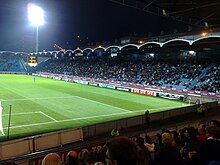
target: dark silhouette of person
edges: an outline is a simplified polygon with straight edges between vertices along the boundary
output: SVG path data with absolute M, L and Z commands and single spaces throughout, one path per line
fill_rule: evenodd
M 146 110 L 145 113 L 145 124 L 148 125 L 150 124 L 150 115 L 149 110 Z

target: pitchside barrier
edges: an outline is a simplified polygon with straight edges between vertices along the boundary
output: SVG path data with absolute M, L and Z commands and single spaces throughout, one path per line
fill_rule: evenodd
M 108 133 L 110 134 L 111 130 L 116 128 L 119 129 L 127 128 L 135 126 L 139 126 L 145 124 L 145 115 L 139 115 L 141 116 L 132 117 L 124 119 L 88 126 L 81 128 L 55 132 L 46 134 L 19 139 L 0 143 L 0 160 L 6 160 L 4 159 L 14 158 L 18 156 L 34 153 L 48 149 L 61 146 L 75 142 L 83 141 L 83 139 L 96 136 L 101 134 Z M 173 117 L 196 112 L 197 105 L 192 106 L 174 109 L 150 114 L 150 121 L 156 121 L 166 119 Z M 203 105 L 208 109 L 212 108 L 217 107 L 218 103 L 217 101 L 213 102 L 205 103 Z
M 79 129 L 74 129 L 44 134 L 39 135 L 25 138 L 3 142 L 0 143 L 0 160 L 2 160 L 16 157 L 17 156 L 28 154 L 44 150 L 51 148 L 62 146 L 66 144 L 69 144 L 75 142 L 82 141 L 83 139 L 83 133 L 81 128 L 77 128 Z
M 145 115 L 140 115 L 138 116 L 132 117 L 109 122 L 103 123 L 98 124 L 85 127 L 83 127 L 83 137 L 86 138 L 93 137 L 100 134 L 105 134 L 103 133 L 109 132 L 113 129 L 122 129 L 136 126 L 145 124 Z M 193 105 L 193 106 L 177 108 L 170 110 L 163 111 L 150 114 L 150 121 L 157 121 L 166 119 L 170 118 L 187 114 L 192 113 L 196 113 L 196 108 L 197 110 L 198 105 Z M 218 106 L 218 102 L 216 101 L 214 102 L 210 102 L 202 104 L 206 107 L 206 109 L 210 109 Z

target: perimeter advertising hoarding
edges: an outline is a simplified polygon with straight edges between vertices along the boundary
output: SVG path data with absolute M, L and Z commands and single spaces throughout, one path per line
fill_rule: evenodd
M 144 90 L 140 89 L 132 88 L 131 92 L 133 93 L 146 95 L 151 96 L 156 96 L 156 93 L 154 91 Z
M 184 95 L 175 94 L 167 93 L 166 93 L 161 92 L 157 93 L 157 96 L 170 99 L 178 100 L 182 100 L 183 102 Z
M 121 87 L 117 86 L 116 85 L 116 90 L 124 91 L 129 92 L 131 91 L 131 88 L 128 88 L 120 86 Z
M 112 89 L 115 89 L 115 86 L 113 85 L 108 84 L 104 84 L 100 83 L 99 86 L 100 87 Z

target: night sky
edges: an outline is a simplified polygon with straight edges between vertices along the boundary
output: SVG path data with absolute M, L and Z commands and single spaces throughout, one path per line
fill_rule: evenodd
M 175 27 L 179 31 L 187 29 L 184 24 L 164 17 L 160 17 L 132 8 L 120 5 L 107 0 L 31 0 L 33 1 L 25 0 L 1 0 L 0 9 L 0 51 L 4 50 L 21 51 L 31 52 L 34 51 L 36 28 L 30 25 L 27 16 L 27 6 L 28 2 L 32 2 L 38 5 L 44 9 L 46 22 L 43 26 L 39 27 L 39 51 L 46 50 L 57 50 L 52 45 L 57 44 L 66 49 L 74 49 L 77 47 L 84 47 L 88 44 L 99 42 L 113 42 L 120 39 L 122 37 L 134 35 L 147 37 L 150 32 L 154 36 L 159 35 L 162 29 L 166 33 L 171 33 Z

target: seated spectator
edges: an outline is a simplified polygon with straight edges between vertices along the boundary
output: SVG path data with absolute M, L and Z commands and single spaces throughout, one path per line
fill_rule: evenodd
M 147 147 L 148 151 L 153 152 L 155 151 L 155 145 L 156 144 L 152 143 L 151 137 L 147 135 L 145 137 L 145 144 L 143 144 Z
M 62 161 L 61 163 L 61 159 L 60 156 L 56 153 L 50 153 L 46 155 L 42 161 L 42 165 L 61 165 Z
M 69 151 L 66 157 L 66 160 L 65 165 L 79 165 L 79 161 L 77 156 L 78 156 L 76 151 Z
M 186 127 L 185 129 L 184 127 L 184 132 L 185 136 L 182 142 L 181 143 L 182 146 L 181 151 L 181 155 L 184 162 L 187 163 L 191 161 L 192 157 L 196 152 L 198 149 L 200 143 L 197 139 L 197 130 L 193 127 Z
M 208 126 L 206 127 L 207 137 L 208 137 L 206 141 L 203 142 L 197 152 L 193 157 L 193 164 L 206 165 L 212 161 L 220 161 L 220 127 L 214 126 Z
M 158 155 L 155 156 L 155 159 L 154 164 L 157 165 L 182 165 L 182 161 L 179 148 L 177 146 L 175 143 L 173 135 L 169 132 L 166 132 L 162 134 L 162 142 L 163 146 L 160 147 Z
M 138 159 L 138 150 L 136 144 L 129 140 L 128 138 L 124 137 L 116 137 L 106 144 L 107 149 L 106 156 L 106 161 L 107 165 L 137 165 Z
M 136 142 L 137 144 L 144 153 L 144 155 L 149 162 L 152 162 L 152 158 L 150 152 L 146 147 L 144 144 L 144 138 L 140 137 L 139 136 L 136 140 Z
M 78 156 L 79 162 L 80 165 L 87 165 L 88 164 L 87 161 L 89 155 L 89 151 L 87 149 L 83 149 L 79 152 Z
M 205 128 L 207 126 L 204 124 L 200 124 L 198 128 L 198 131 L 197 140 L 200 142 L 206 141 L 207 139 Z
M 220 127 L 220 122 L 217 120 L 211 120 L 209 123 L 210 126 L 215 126 Z

